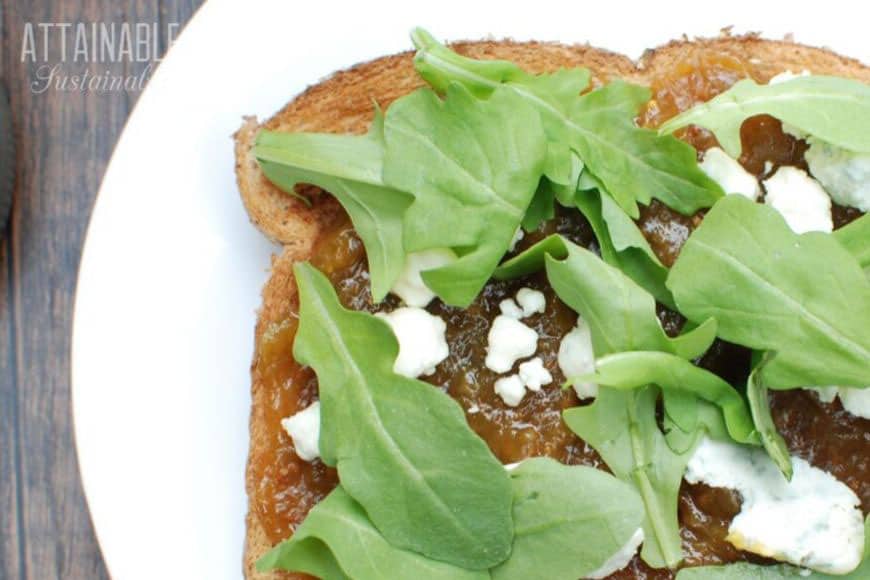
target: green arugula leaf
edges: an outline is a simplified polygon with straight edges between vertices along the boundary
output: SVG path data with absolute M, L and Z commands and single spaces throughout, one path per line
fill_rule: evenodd
M 753 421 L 761 439 L 762 444 L 771 458 L 789 482 L 793 474 L 793 468 L 790 454 L 785 441 L 778 432 L 772 418 L 767 388 L 761 375 L 761 371 L 769 359 L 769 354 L 763 357 L 761 361 L 750 374 L 747 383 L 746 393 Z
M 722 412 L 717 406 L 698 397 L 693 397 L 679 391 L 663 392 L 664 406 L 663 429 L 668 446 L 677 454 L 683 454 L 692 450 L 704 434 L 717 441 L 733 441 L 728 432 Z M 680 392 L 677 408 L 674 408 L 674 396 Z M 686 424 L 685 428 L 678 424 L 676 420 Z M 690 423 L 685 420 L 688 415 L 691 419 Z M 694 408 L 688 406 L 693 400 Z
M 568 379 L 594 383 L 622 390 L 637 389 L 649 384 L 657 384 L 666 394 L 672 391 L 691 394 L 714 404 L 721 409 L 728 433 L 735 442 L 759 446 L 760 441 L 748 406 L 738 391 L 718 376 L 682 358 L 665 352 L 645 351 L 635 351 L 611 354 L 596 359 L 596 371 L 581 377 L 573 377 Z M 684 431 L 690 431 L 693 423 L 697 422 L 697 408 L 693 399 L 680 399 L 677 408 L 672 403 L 668 409 L 668 413 Z M 683 412 L 674 412 L 680 407 Z
M 567 466 L 548 458 L 535 458 L 524 461 L 510 473 L 514 491 L 514 507 L 515 535 L 511 557 L 491 571 L 493 580 L 525 580 L 529 578 L 546 578 L 554 580 L 574 580 L 585 576 L 598 569 L 628 542 L 642 524 L 643 508 L 639 495 L 631 486 L 598 469 L 581 466 Z
M 866 153 L 870 152 L 870 85 L 855 80 L 826 76 L 803 76 L 780 83 L 760 85 L 750 79 L 741 80 L 726 91 L 705 103 L 701 103 L 661 125 L 659 133 L 666 134 L 691 124 L 703 127 L 713 132 L 725 151 L 735 158 L 741 154 L 740 127 L 747 118 L 762 114 L 768 114 L 826 142 L 852 151 Z
M 663 304 L 671 308 L 675 308 L 672 295 L 665 285 L 668 270 L 660 262 L 636 225 L 606 194 L 602 195 L 596 190 L 575 192 L 572 196 L 570 204 L 582 212 L 596 235 L 602 259 L 607 263 L 619 269 Z M 520 254 L 502 263 L 493 274 L 496 279 L 511 279 L 537 271 L 544 267 L 544 256 L 549 253 L 560 260 L 568 253 L 559 234 L 553 234 L 535 244 Z
M 833 234 L 834 238 L 855 257 L 868 276 L 870 276 L 870 214 L 866 214 L 847 225 L 834 231 Z
M 684 245 L 667 281 L 681 313 L 697 323 L 715 316 L 719 324 L 719 334 L 723 339 L 755 349 L 776 351 L 762 373 L 765 385 L 775 389 L 828 384 L 863 387 L 870 383 L 870 283 L 855 259 L 831 235 L 819 233 L 794 234 L 776 209 L 733 195 L 718 202 Z
M 627 392 L 603 388 L 592 404 L 567 410 L 562 414 L 566 424 L 579 436 L 596 449 L 617 477 L 635 486 L 644 501 L 644 525 L 645 539 L 641 554 L 644 560 L 653 567 L 675 567 L 682 558 L 677 507 L 677 499 L 683 474 L 698 435 L 685 445 L 685 453 L 675 453 L 659 429 L 656 419 L 656 403 L 660 390 L 651 386 Z M 567 257 L 560 261 L 551 256 L 545 258 L 548 278 L 560 299 L 581 315 L 589 326 L 596 356 L 630 350 L 659 349 L 688 359 L 697 357 L 705 351 L 715 338 L 715 321 L 711 321 L 676 339 L 667 338 L 655 314 L 655 302 L 650 295 L 617 269 L 606 264 L 592 253 L 563 240 Z
M 368 580 L 392 580 L 396 578 L 422 578 L 436 580 L 485 580 L 490 578 L 488 571 L 471 571 L 430 559 L 413 552 L 397 548 L 390 544 L 373 525 L 360 505 L 339 486 L 313 508 L 292 537 L 274 548 L 257 562 L 257 571 L 264 572 L 276 569 L 309 573 L 325 580 L 339 579 Z
M 362 506 L 378 530 L 394 546 L 469 569 L 483 569 L 498 564 L 509 555 L 512 538 L 511 493 L 509 478 L 484 442 L 469 428 L 459 404 L 429 384 L 395 374 L 392 369 L 398 353 L 398 343 L 389 326 L 375 316 L 342 308 L 328 279 L 309 264 L 297 264 L 294 269 L 300 297 L 299 326 L 294 346 L 295 360 L 312 367 L 318 375 L 321 408 L 321 432 L 319 444 L 323 462 L 336 466 L 342 486 Z
M 669 307 L 674 308 L 673 297 L 665 285 L 668 270 L 658 259 L 636 225 L 615 203 L 602 189 L 577 192 L 573 203 L 583 214 L 592 227 L 598 241 L 602 258 L 606 263 L 618 268 L 659 301 Z
M 536 230 L 541 224 L 554 218 L 555 216 L 555 207 L 554 202 L 555 190 L 553 186 L 547 179 L 543 179 L 531 201 L 522 222 L 522 227 L 527 233 Z
M 562 259 L 568 256 L 566 241 L 560 234 L 551 234 L 528 248 L 523 252 L 504 262 L 495 270 L 493 277 L 500 280 L 512 279 L 530 274 L 539 271 L 545 267 L 545 259 L 549 255 L 557 259 Z
M 414 192 L 415 199 L 404 215 L 404 245 L 407 252 L 444 247 L 453 248 L 460 256 L 456 262 L 422 273 L 423 280 L 445 303 L 465 307 L 476 297 L 504 255 L 524 217 L 543 173 L 548 152 L 546 140 L 538 113 L 518 95 L 505 89 L 494 90 L 485 101 L 478 99 L 460 85 L 450 85 L 443 101 L 431 90 L 421 89 L 395 102 L 388 111 L 384 129 L 386 144 L 383 172 L 384 181 L 399 190 Z
M 265 176 L 280 189 L 295 196 L 294 188 L 299 182 L 315 185 L 331 193 L 344 207 L 365 247 L 371 278 L 373 298 L 378 302 L 384 298 L 401 272 L 406 260 L 402 242 L 402 216 L 413 200 L 412 196 L 384 185 L 382 180 L 383 150 L 383 119 L 378 112 L 368 134 L 363 136 L 262 131 L 257 138 L 254 153 Z
M 686 359 L 697 358 L 709 348 L 716 336 L 716 321 L 710 318 L 696 328 L 675 338 L 668 337 L 657 318 L 655 301 L 651 295 L 616 268 L 605 263 L 591 252 L 568 241 L 563 241 L 568 255 L 562 260 L 547 256 L 546 268 L 549 281 L 560 299 L 577 312 L 582 314 L 590 327 L 595 355 L 635 350 L 656 350 L 673 354 Z
M 656 420 L 656 402 L 659 392 L 656 387 L 645 387 L 639 390 L 623 391 L 602 388 L 592 405 L 568 409 L 562 415 L 569 428 L 598 451 L 611 470 L 619 479 L 633 484 L 643 500 L 645 513 L 643 525 L 645 536 L 641 556 L 651 567 L 675 567 L 682 559 L 680 528 L 677 516 L 678 494 L 683 475 L 691 453 L 677 454 L 672 451 L 658 427 Z
M 803 569 L 788 565 L 762 565 L 743 562 L 720 566 L 703 566 L 683 569 L 678 572 L 675 580 L 785 580 L 789 579 L 828 580 L 865 580 L 870 577 L 870 516 L 865 521 L 865 536 L 864 557 L 859 567 L 846 575 L 831 575 Z
M 549 141 L 564 145 L 575 151 L 583 162 L 603 183 L 623 210 L 633 217 L 638 215 L 637 202 L 648 204 L 655 197 L 681 213 L 688 214 L 712 205 L 722 194 L 721 188 L 698 168 L 695 151 L 690 145 L 670 136 L 660 136 L 654 131 L 637 127 L 634 120 L 639 108 L 651 97 L 648 89 L 617 81 L 580 96 L 588 83 L 588 72 L 565 70 L 555 73 L 532 76 L 503 61 L 479 61 L 456 54 L 424 31 L 416 29 L 411 37 L 418 50 L 414 63 L 420 75 L 436 89 L 442 91 L 452 82 L 460 83 L 478 96 L 485 96 L 500 86 L 507 88 L 540 112 Z

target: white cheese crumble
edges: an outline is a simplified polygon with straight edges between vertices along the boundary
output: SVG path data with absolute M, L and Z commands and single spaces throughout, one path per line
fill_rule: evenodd
M 521 227 L 518 227 L 514 234 L 508 249 L 509 252 L 513 252 L 520 241 L 524 238 L 525 234 Z
M 582 317 L 578 317 L 577 323 L 574 329 L 564 336 L 560 344 L 558 354 L 558 364 L 564 376 L 568 379 L 595 372 L 595 357 L 590 330 Z M 594 383 L 577 383 L 572 386 L 580 399 L 594 398 L 598 393 L 598 385 Z
M 467 410 L 468 415 L 469 414 L 476 414 L 480 412 L 480 407 L 476 404 L 472 404 Z
M 399 343 L 399 352 L 393 370 L 398 374 L 411 378 L 433 374 L 437 365 L 449 356 L 449 349 L 445 338 L 446 324 L 442 319 L 419 307 L 401 307 L 389 313 L 376 314 L 390 325 Z
M 498 379 L 494 386 L 495 391 L 508 406 L 515 407 L 520 404 L 525 395 L 526 391 L 537 392 L 545 385 L 550 384 L 553 380 L 551 373 L 543 365 L 543 361 L 539 356 L 519 364 L 519 373 Z
M 846 387 L 827 386 L 823 387 L 805 387 L 817 394 L 820 401 L 830 404 L 839 396 L 842 405 L 844 409 L 851 414 L 861 418 L 870 419 L 870 387 L 864 388 Z
M 526 287 L 522 287 L 517 293 L 515 298 L 506 298 L 499 303 L 499 307 L 502 314 L 511 318 L 518 319 L 525 318 L 537 313 L 544 313 L 546 306 L 546 297 L 542 292 Z
M 494 385 L 494 390 L 508 406 L 514 407 L 518 406 L 524 397 L 526 390 L 522 380 L 519 375 L 514 374 L 497 380 Z
M 537 313 L 544 313 L 546 306 L 546 299 L 544 294 L 540 291 L 524 287 L 517 291 L 516 300 L 523 312 L 523 317 L 528 317 Z
M 870 419 L 870 388 L 839 387 L 839 396 L 842 404 L 845 410 L 850 413 L 861 418 Z
M 803 567 L 831 574 L 845 574 L 856 568 L 861 561 L 864 543 L 864 524 L 858 497 L 844 484 L 826 472 L 797 457 L 791 457 L 794 471 L 791 482 L 786 480 L 764 450 L 716 441 L 704 438 L 688 463 L 685 479 L 691 483 L 701 482 L 716 487 L 725 487 L 739 492 L 743 501 L 740 513 L 732 520 L 727 540 L 737 548 Z
M 519 319 L 523 318 L 523 310 L 514 299 L 508 298 L 501 301 L 499 305 L 500 311 L 502 315 L 519 320 Z
M 525 387 L 530 391 L 536 392 L 540 390 L 542 386 L 550 384 L 553 380 L 551 373 L 544 367 L 541 357 L 535 357 L 519 365 L 519 377 L 522 381 Z
M 785 166 L 779 168 L 774 175 L 763 182 L 767 193 L 765 203 L 776 209 L 784 218 L 791 229 L 796 233 L 800 234 L 811 231 L 831 232 L 834 228 L 831 213 L 831 199 L 820 185 L 803 171 L 794 167 Z
M 812 174 L 823 186 L 833 200 L 840 205 L 854 207 L 866 212 L 870 211 L 870 154 L 862 154 L 851 152 L 816 139 L 809 138 L 810 147 L 805 154 L 806 161 Z
M 281 420 L 281 426 L 292 439 L 296 453 L 302 460 L 310 462 L 320 456 L 319 448 L 320 418 L 320 401 L 313 403 L 302 411 Z
M 838 388 L 835 386 L 829 386 L 823 387 L 805 387 L 809 390 L 814 391 L 817 395 L 820 401 L 826 403 L 830 404 L 837 398 L 838 394 Z
M 625 545 L 606 561 L 596 570 L 585 577 L 593 580 L 607 577 L 613 573 L 626 567 L 636 552 L 639 546 L 643 543 L 644 537 L 644 533 L 642 528 L 638 528 Z
M 408 254 L 402 272 L 390 291 L 398 297 L 408 306 L 421 307 L 427 306 L 435 296 L 434 292 L 426 286 L 421 276 L 421 272 L 438 268 L 456 261 L 457 257 L 454 252 L 446 248 L 437 248 Z
M 508 372 L 518 360 L 525 358 L 534 354 L 537 347 L 538 333 L 515 318 L 501 314 L 495 318 L 488 334 L 487 354 L 485 360 L 486 367 L 498 373 Z
M 755 201 L 762 193 L 757 179 L 743 168 L 740 163 L 731 157 L 719 147 L 713 147 L 705 152 L 704 157 L 699 166 L 705 174 L 720 185 L 726 194 L 735 193 L 746 197 Z

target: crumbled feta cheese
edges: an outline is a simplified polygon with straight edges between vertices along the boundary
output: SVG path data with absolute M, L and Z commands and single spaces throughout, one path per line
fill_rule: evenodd
M 533 355 L 537 347 L 538 334 L 532 329 L 516 319 L 505 315 L 499 315 L 494 320 L 488 335 L 487 355 L 485 361 L 485 365 L 495 372 L 500 373 L 509 372 L 517 360 Z
M 804 156 L 813 176 L 822 184 L 834 202 L 844 206 L 854 207 L 866 212 L 870 211 L 870 154 L 861 154 L 848 151 L 811 137 L 809 141 L 810 145 Z
M 864 543 L 864 524 L 858 497 L 844 484 L 825 471 L 814 467 L 801 458 L 791 457 L 794 470 L 792 481 L 787 481 L 763 449 L 714 441 L 704 438 L 688 463 L 685 479 L 691 483 L 703 482 L 708 485 L 736 490 L 743 497 L 741 512 L 732 520 L 727 538 L 737 548 L 800 566 L 831 574 L 844 574 L 853 570 L 861 561 Z
M 518 373 L 498 379 L 495 383 L 494 389 L 507 405 L 514 407 L 518 405 L 524 397 L 526 391 L 538 392 L 545 385 L 550 384 L 553 380 L 552 376 L 544 366 L 541 357 L 536 357 L 520 364 Z
M 613 573 L 626 567 L 636 552 L 639 546 L 643 543 L 644 537 L 643 528 L 638 528 L 625 545 L 606 561 L 596 570 L 586 576 L 589 579 L 599 579 L 607 577 Z
M 524 287 L 519 290 L 516 295 L 516 299 L 510 298 L 505 299 L 500 302 L 499 307 L 502 314 L 511 318 L 518 319 L 525 318 L 537 313 L 544 313 L 546 306 L 546 296 L 541 292 L 530 288 Z
M 708 176 L 719 184 L 725 193 L 735 193 L 753 200 L 757 199 L 762 192 L 756 178 L 748 172 L 734 159 L 717 146 L 705 151 L 704 157 L 699 166 Z
M 531 391 L 536 392 L 540 390 L 542 386 L 550 384 L 553 380 L 552 376 L 544 366 L 541 357 L 535 357 L 519 365 L 519 376 L 526 388 Z
M 510 243 L 508 251 L 513 252 L 516 248 L 517 244 L 523 239 L 525 235 L 522 227 L 518 227 Z
M 477 404 L 473 404 L 467 409 L 467 413 L 470 414 L 476 414 L 480 412 L 480 408 Z
M 435 367 L 449 355 L 449 349 L 445 337 L 446 325 L 442 319 L 419 307 L 401 307 L 389 313 L 376 314 L 390 325 L 399 343 L 399 352 L 393 370 L 398 374 L 411 378 L 416 378 L 422 375 L 432 375 L 435 371 Z
M 513 298 L 508 298 L 501 301 L 499 305 L 500 311 L 502 315 L 519 320 L 519 319 L 523 318 L 523 311 L 522 309 Z
M 835 386 L 826 386 L 824 387 L 821 386 L 817 387 L 807 387 L 807 389 L 815 392 L 821 402 L 830 404 L 837 398 L 838 392 L 838 388 Z
M 320 420 L 320 401 L 313 403 L 302 411 L 281 420 L 281 426 L 291 438 L 297 455 L 305 461 L 312 461 L 320 456 L 319 448 Z
M 539 291 L 524 287 L 517 292 L 516 301 L 522 309 L 523 317 L 528 317 L 537 313 L 544 313 L 546 306 L 546 299 L 543 293 Z
M 408 306 L 421 307 L 426 307 L 436 295 L 427 287 L 421 276 L 421 272 L 438 268 L 454 262 L 457 258 L 454 252 L 446 248 L 437 248 L 408 254 L 405 263 L 403 270 L 391 289 L 391 293 L 397 296 Z
M 851 414 L 861 418 L 870 419 L 870 387 L 864 388 L 839 387 L 839 396 L 844 409 Z
M 839 396 L 842 405 L 845 410 L 855 416 L 867 419 L 870 419 L 870 387 L 863 388 L 845 387 L 828 386 L 824 387 L 805 387 L 809 390 L 816 392 L 820 401 L 826 403 L 830 404 Z
M 590 330 L 582 318 L 578 317 L 577 323 L 574 329 L 564 336 L 560 344 L 558 354 L 558 364 L 564 376 L 568 379 L 581 376 L 595 371 L 595 359 Z M 574 383 L 573 387 L 579 398 L 584 399 L 595 397 L 598 393 L 598 385 L 593 383 Z
M 794 167 L 785 166 L 778 169 L 775 174 L 763 182 L 767 193 L 764 202 L 777 210 L 785 219 L 790 228 L 799 234 L 811 231 L 831 232 L 834 228 L 831 213 L 831 199 L 820 185 L 803 171 Z
M 495 380 L 494 388 L 495 392 L 499 395 L 508 406 L 514 407 L 518 406 L 524 397 L 526 390 L 522 380 L 517 374 Z
M 863 388 L 828 386 L 817 386 L 813 387 L 805 387 L 805 389 L 815 392 L 821 402 L 830 404 L 839 396 L 843 408 L 848 412 L 858 417 L 870 419 L 870 387 Z

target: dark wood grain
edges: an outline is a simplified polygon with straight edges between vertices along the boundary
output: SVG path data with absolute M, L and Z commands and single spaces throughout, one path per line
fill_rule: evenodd
M 0 248 L 0 453 L 0 579 L 107 578 L 82 494 L 74 448 L 70 410 L 69 347 L 76 274 L 87 222 L 102 175 L 120 131 L 139 94 L 135 92 L 48 91 L 35 95 L 30 88 L 37 64 L 20 62 L 22 36 L 26 22 L 143 22 L 160 24 L 162 48 L 166 46 L 165 23 L 186 21 L 200 2 L 195 0 L 79 1 L 16 0 L 2 3 L 3 32 L 0 65 L 11 96 L 18 149 L 15 199 L 8 238 Z M 147 63 L 101 62 L 98 68 L 114 74 L 139 74 Z M 64 62 L 65 73 L 80 73 L 88 64 Z M 60 62 L 59 46 L 50 46 L 49 61 Z

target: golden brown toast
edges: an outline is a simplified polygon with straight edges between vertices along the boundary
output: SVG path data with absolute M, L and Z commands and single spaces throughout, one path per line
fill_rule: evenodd
M 284 251 L 273 259 L 271 276 L 264 288 L 255 333 L 255 362 L 263 335 L 292 315 L 297 306 L 295 285 L 292 276 L 292 264 L 309 256 L 321 230 L 341 209 L 330 196 L 315 192 L 311 207 L 272 186 L 263 176 L 251 151 L 259 130 L 364 133 L 374 114 L 374 101 L 384 109 L 394 100 L 423 85 L 413 68 L 413 51 L 380 58 L 336 73 L 324 81 L 307 89 L 272 118 L 261 125 L 253 118 L 247 118 L 235 137 L 237 179 L 242 198 L 252 221 L 267 237 L 284 245 Z M 746 75 L 762 82 L 785 70 L 801 71 L 855 78 L 870 83 L 870 68 L 856 60 L 840 56 L 828 50 L 801 45 L 790 41 L 767 40 L 752 35 L 736 37 L 725 35 L 714 39 L 678 40 L 648 51 L 636 62 L 622 55 L 588 46 L 533 42 L 495 41 L 461 42 L 450 45 L 459 53 L 476 58 L 511 60 L 532 74 L 570 67 L 587 67 L 592 73 L 594 82 L 604 82 L 613 78 L 621 78 L 641 84 L 650 84 L 656 78 L 686 74 L 692 63 L 728 58 L 744 64 Z M 244 575 L 250 580 L 297 578 L 287 573 L 257 573 L 254 567 L 256 560 L 272 547 L 254 511 L 249 509 L 244 560 Z M 249 462 L 259 454 L 267 452 L 272 442 L 265 436 L 262 411 L 268 406 L 269 395 L 253 364 Z M 256 484 L 249 467 L 245 482 L 249 497 Z

